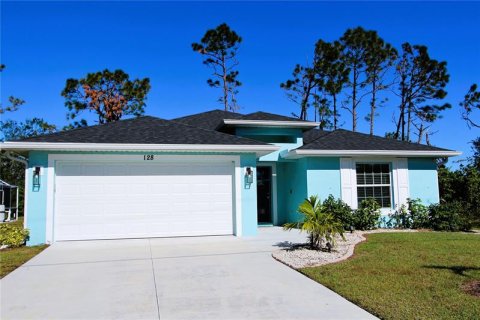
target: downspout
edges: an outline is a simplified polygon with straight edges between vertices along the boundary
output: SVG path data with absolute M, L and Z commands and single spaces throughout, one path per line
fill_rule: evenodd
M 27 184 L 27 176 L 28 162 L 28 158 L 26 158 L 22 156 L 16 156 L 12 155 L 10 151 L 6 151 L 3 155 L 5 155 L 8 159 L 21 163 L 25 166 L 25 185 L 24 194 L 26 194 L 26 191 L 28 187 Z M 17 189 L 16 202 L 17 202 L 16 207 L 16 215 L 15 220 L 18 220 L 19 214 L 19 189 L 17 185 Z M 25 212 L 26 202 L 26 198 L 25 196 L 24 203 L 24 226 L 26 229 L 27 218 Z

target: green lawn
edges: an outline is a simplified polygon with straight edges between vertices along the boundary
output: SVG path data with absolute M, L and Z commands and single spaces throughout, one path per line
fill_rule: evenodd
M 48 245 L 40 245 L 38 246 L 33 246 L 29 247 L 25 246 L 17 248 L 10 248 L 4 249 L 0 251 L 0 278 L 2 278 L 26 262 L 45 249 Z
M 42 245 L 29 247 L 24 246 L 17 248 L 9 248 L 0 250 L 0 278 L 2 278 L 26 262 L 45 249 L 48 245 Z M 23 226 L 23 217 L 20 217 L 18 221 L 12 222 L 12 224 Z
M 418 233 L 388 233 L 368 235 L 367 241 L 357 246 L 353 257 L 340 263 L 318 267 L 301 269 L 301 272 L 331 289 L 375 315 L 384 319 L 480 319 L 480 297 L 475 297 L 462 292 L 461 287 L 464 283 L 474 280 L 480 280 L 480 235 L 455 233 L 420 232 Z

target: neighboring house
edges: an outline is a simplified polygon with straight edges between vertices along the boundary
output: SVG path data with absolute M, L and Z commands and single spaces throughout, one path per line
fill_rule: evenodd
M 382 138 L 344 130 L 320 131 L 316 123 L 260 112 L 245 115 L 215 110 L 171 120 L 165 120 L 148 116 L 3 143 L 0 148 L 28 157 L 28 169 L 26 175 L 25 224 L 30 230 L 30 245 L 65 240 L 214 235 L 234 234 L 238 236 L 251 236 L 256 234 L 258 225 L 278 225 L 299 219 L 297 207 L 308 195 L 318 195 L 323 200 L 331 194 L 355 208 L 362 199 L 373 197 L 381 204 L 384 215 L 410 198 L 420 198 L 425 204 L 439 202 L 439 195 L 435 158 L 459 155 L 459 152 L 423 145 Z

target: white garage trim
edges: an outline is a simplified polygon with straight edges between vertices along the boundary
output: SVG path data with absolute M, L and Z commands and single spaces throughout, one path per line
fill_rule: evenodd
M 21 142 L 7 141 L 0 144 L 0 148 L 7 150 L 25 151 L 40 150 L 67 151 L 125 151 L 132 152 L 136 151 L 145 152 L 153 152 L 155 151 L 170 152 L 234 152 L 249 153 L 254 152 L 259 156 L 266 155 L 280 149 L 278 146 L 266 144 L 260 145 L 230 145 L 192 144 L 134 144 L 112 143 L 75 143 L 53 142 Z
M 46 230 L 46 243 L 52 243 L 55 239 L 54 233 L 55 189 L 55 166 L 57 161 L 71 161 L 75 162 L 79 161 L 106 162 L 134 162 L 138 163 L 144 161 L 144 154 L 130 155 L 123 155 L 87 154 L 49 154 L 48 159 L 47 178 L 48 176 L 47 195 Z M 242 235 L 242 209 L 241 184 L 242 170 L 240 166 L 240 156 L 214 155 L 181 155 L 167 155 L 155 154 L 154 160 L 144 162 L 152 163 L 173 162 L 177 163 L 186 162 L 193 162 L 197 161 L 202 162 L 225 162 L 230 161 L 234 163 L 234 173 L 232 174 L 234 181 L 233 201 L 235 201 L 232 208 L 234 216 L 235 233 L 238 237 Z

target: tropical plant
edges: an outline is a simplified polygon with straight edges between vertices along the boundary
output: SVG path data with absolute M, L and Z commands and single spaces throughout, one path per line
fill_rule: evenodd
M 284 230 L 298 229 L 307 232 L 309 236 L 309 244 L 311 249 L 321 249 L 324 242 L 328 242 L 333 245 L 335 244 L 335 237 L 339 236 L 344 239 L 342 223 L 338 221 L 332 213 L 327 211 L 326 209 L 318 199 L 318 196 L 311 196 L 299 205 L 298 212 L 303 216 L 303 220 L 298 222 L 287 223 L 283 225 Z
M 360 204 L 359 208 L 355 211 L 353 215 L 354 219 L 354 223 L 355 229 L 360 230 L 368 230 L 375 229 L 378 225 L 380 221 L 380 205 L 373 198 L 369 198 L 362 201 Z

